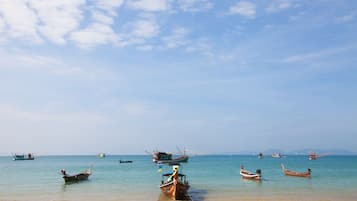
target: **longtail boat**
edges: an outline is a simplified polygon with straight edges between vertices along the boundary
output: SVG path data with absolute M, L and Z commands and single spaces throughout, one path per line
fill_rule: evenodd
M 286 169 L 284 165 L 282 163 L 281 165 L 284 175 L 288 176 L 303 177 L 310 178 L 311 176 L 311 170 L 309 167 L 308 170 L 305 172 L 298 172 Z
M 272 156 L 274 158 L 281 158 L 283 156 L 279 153 L 273 153 Z
M 64 178 L 65 183 L 77 182 L 85 180 L 89 179 L 88 178 L 92 173 L 92 172 L 91 168 L 88 168 L 88 169 L 80 173 L 73 175 L 68 175 L 64 169 L 61 170 L 61 174 L 63 175 L 63 180 Z
M 119 163 L 132 163 L 134 161 L 130 160 L 119 160 Z
M 28 153 L 26 157 L 25 154 L 15 154 L 13 155 L 13 159 L 14 161 L 21 160 L 33 160 L 36 158 L 32 155 L 34 154 L 29 153 L 29 155 Z
M 240 169 L 240 174 L 244 179 L 248 179 L 252 180 L 261 181 L 261 170 L 259 169 L 256 170 L 256 173 L 253 173 L 247 170 L 246 171 L 242 165 Z
M 187 192 L 189 188 L 190 187 L 188 182 L 186 179 L 186 175 L 182 174 L 178 172 L 178 166 L 173 166 L 174 170 L 173 173 L 169 173 L 165 174 L 162 175 L 162 179 L 160 187 L 161 191 L 172 200 L 186 200 L 188 196 Z

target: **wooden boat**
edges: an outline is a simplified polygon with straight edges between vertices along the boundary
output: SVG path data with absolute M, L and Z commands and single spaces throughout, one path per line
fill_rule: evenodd
M 85 180 L 89 179 L 88 178 L 92 173 L 92 172 L 91 168 L 88 168 L 88 169 L 80 173 L 73 175 L 68 175 L 64 169 L 61 170 L 61 174 L 63 175 L 63 180 L 64 178 L 65 183 L 77 182 Z
M 274 158 L 281 158 L 283 156 L 279 153 L 273 153 L 272 156 Z
M 190 187 L 188 182 L 186 179 L 186 175 L 179 173 L 178 172 L 178 168 L 172 173 L 162 174 L 162 179 L 160 187 L 161 191 L 172 200 L 184 200 L 188 197 L 187 192 L 189 188 Z
M 119 163 L 132 163 L 134 161 L 128 160 L 119 160 Z
M 329 155 L 327 154 L 319 154 L 319 155 L 314 152 L 310 152 L 309 155 L 309 160 L 316 160 L 318 158 L 323 157 Z
M 256 170 L 256 173 L 253 173 L 247 170 L 246 171 L 242 165 L 240 169 L 240 176 L 241 174 L 242 178 L 247 179 L 259 181 L 261 180 L 261 170 L 259 169 Z
M 13 155 L 13 159 L 14 161 L 19 160 L 33 160 L 35 159 L 33 155 L 34 154 L 29 153 L 29 155 L 28 153 L 26 157 L 25 154 L 15 154 Z
M 176 158 L 172 158 L 172 154 L 170 153 L 164 152 L 160 152 L 156 151 L 152 153 L 153 157 L 153 162 L 158 163 L 178 163 L 187 162 L 189 157 L 184 153 L 185 154 Z
M 286 169 L 284 165 L 282 163 L 281 165 L 284 175 L 288 176 L 303 177 L 310 178 L 311 176 L 311 170 L 309 167 L 308 170 L 305 172 L 297 172 Z
M 104 153 L 99 153 L 97 156 L 100 158 L 105 158 L 106 156 L 106 154 Z

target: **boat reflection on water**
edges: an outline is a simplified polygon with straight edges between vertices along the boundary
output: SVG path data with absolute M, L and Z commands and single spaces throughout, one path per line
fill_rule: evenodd
M 207 190 L 197 189 L 191 189 L 188 194 L 186 198 L 181 201 L 204 201 L 206 200 Z M 161 192 L 159 196 L 158 201 L 173 201 L 167 195 L 162 192 Z

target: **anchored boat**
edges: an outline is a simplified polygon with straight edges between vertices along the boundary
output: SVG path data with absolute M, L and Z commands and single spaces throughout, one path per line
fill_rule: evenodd
M 188 197 L 187 192 L 189 188 L 190 187 L 188 182 L 186 179 L 186 175 L 179 173 L 179 166 L 175 165 L 174 167 L 173 165 L 173 173 L 169 173 L 165 174 L 162 175 L 162 179 L 160 187 L 161 191 L 171 199 L 174 200 L 186 200 Z
M 65 183 L 77 182 L 85 180 L 89 179 L 88 178 L 92 173 L 92 169 L 91 167 L 86 170 L 80 173 L 73 175 L 68 175 L 64 169 L 61 170 L 61 174 L 63 175 L 63 180 L 64 178 Z

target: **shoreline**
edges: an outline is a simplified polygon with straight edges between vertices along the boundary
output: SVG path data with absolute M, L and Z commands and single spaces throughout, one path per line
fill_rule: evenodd
M 334 192 L 322 192 L 318 191 L 314 192 L 304 192 L 306 193 L 298 192 L 258 192 L 254 194 L 253 192 L 246 193 L 232 192 L 207 192 L 204 190 L 199 191 L 195 191 L 188 193 L 192 197 L 192 201 L 337 201 L 353 201 L 357 200 L 357 194 L 350 192 L 342 192 L 338 191 Z M 54 195 L 33 195 L 27 194 L 12 196 L 0 197 L 0 201 L 105 201 L 155 201 L 170 201 L 170 199 L 158 191 L 158 192 L 147 195 L 139 194 L 125 195 L 118 193 L 111 194 L 100 192 L 97 194 L 90 193 L 89 195 L 66 195 L 63 193 L 58 193 Z

